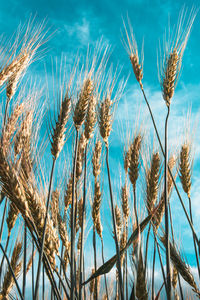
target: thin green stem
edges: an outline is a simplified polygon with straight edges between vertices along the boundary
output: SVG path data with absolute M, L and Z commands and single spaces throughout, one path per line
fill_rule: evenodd
M 1 281 L 2 269 L 5 257 L 4 255 L 3 255 L 0 267 L 0 283 Z M 8 247 L 10 238 L 10 232 L 9 235 L 8 234 L 5 248 L 5 252 L 7 252 Z
M 34 241 L 32 238 L 32 299 L 34 299 L 34 285 L 35 287 L 34 280 Z
M 0 234 L 0 243 L 1 243 L 3 231 L 4 224 L 5 222 L 5 218 L 6 212 L 8 201 L 7 196 L 6 198 L 4 208 L 2 219 L 1 223 Z
M 165 152 L 164 171 L 164 190 L 165 210 L 165 224 L 166 244 L 166 264 L 167 284 L 167 299 L 170 300 L 171 300 L 171 278 L 170 259 L 170 252 L 169 233 L 169 225 L 168 206 L 168 186 L 167 175 L 168 167 L 167 169 L 168 153 L 168 121 L 170 110 L 170 108 L 171 107 L 167 106 L 167 114 L 165 124 Z
M 123 289 L 122 280 L 122 276 L 120 258 L 120 254 L 118 240 L 116 226 L 116 222 L 114 208 L 113 197 L 111 181 L 109 165 L 108 159 L 109 155 L 109 152 L 108 145 L 106 145 L 106 161 L 108 177 L 109 184 L 109 188 L 111 205 L 112 219 L 113 223 L 114 235 L 115 244 L 116 248 L 117 260 L 117 264 L 119 283 L 119 287 L 121 296 L 121 300 L 124 300 Z
M 97 259 L 96 244 L 96 235 L 95 228 L 93 225 L 93 242 L 94 258 L 94 267 L 96 273 L 97 270 Z M 95 291 L 94 292 L 96 296 L 96 300 L 98 300 L 98 296 L 97 283 L 97 278 L 95 278 L 95 288 L 94 286 Z
M 49 208 L 50 204 L 50 199 L 51 191 L 53 176 L 55 165 L 56 160 L 54 158 L 53 162 L 50 177 L 49 187 L 47 199 L 46 208 L 46 213 L 45 218 L 43 231 L 42 236 L 41 247 L 39 255 L 39 259 L 37 272 L 36 283 L 34 297 L 35 295 L 35 299 L 39 299 L 38 298 L 39 282 L 41 270 L 41 266 L 43 257 L 44 249 L 45 240 L 46 230 L 48 215 Z
M 105 287 L 106 291 L 106 296 L 107 298 L 105 299 L 109 300 L 108 290 L 107 281 L 106 274 L 104 274 Z M 103 251 L 104 248 L 103 239 L 101 236 L 101 240 L 102 252 L 102 259 L 103 265 L 105 263 L 104 254 L 104 249 Z
M 45 269 L 43 264 L 42 271 L 42 299 L 44 300 L 45 298 Z M 51 286 L 51 290 L 53 294 L 53 289 Z
M 151 223 L 150 222 L 148 229 L 147 237 L 146 240 L 145 255 L 145 265 L 144 263 L 145 269 L 145 277 L 146 275 L 147 263 L 148 251 L 149 239 L 151 227 Z
M 75 255 L 75 194 L 76 176 L 76 169 L 77 155 L 78 141 L 78 137 L 79 133 L 76 129 L 76 135 L 74 157 L 73 167 L 72 194 L 71 214 L 71 260 L 70 277 L 71 283 L 70 296 L 70 300 L 74 300 L 75 281 L 75 267 L 74 263 Z
M 84 179 L 83 194 L 83 198 L 82 215 L 82 221 L 81 234 L 81 238 L 80 255 L 80 263 L 79 267 L 80 271 L 79 286 L 79 300 L 83 299 L 82 298 L 82 288 L 83 270 L 83 265 L 84 247 L 84 239 L 85 221 L 85 216 L 86 198 L 86 190 L 87 172 L 87 144 L 86 144 L 84 161 L 85 165 L 84 170 Z
M 175 181 L 173 175 L 169 166 L 168 167 L 168 171 L 170 175 L 177 194 L 180 201 L 185 214 L 188 222 L 193 233 L 198 246 L 199 252 L 200 255 L 200 245 L 199 240 L 196 234 L 192 223 L 186 209 L 182 199 Z M 163 155 L 165 158 L 165 154 L 164 149 L 161 142 L 157 128 L 153 115 L 152 111 L 145 93 L 143 87 L 142 83 L 140 83 L 140 87 L 144 97 L 146 103 L 151 117 L 151 119 L 153 123 L 154 129 L 155 130 L 158 141 Z
M 60 242 L 62 243 L 61 250 L 61 261 L 63 259 L 64 249 L 64 247 L 62 241 Z M 59 272 L 61 278 L 62 275 L 62 266 L 60 261 L 60 269 Z M 61 294 L 62 294 L 61 283 L 59 279 L 59 287 L 58 287 Z
M 173 221 L 172 217 L 171 208 L 170 202 L 169 201 L 169 206 L 170 222 L 171 226 L 172 240 L 174 246 L 175 246 L 175 242 L 173 228 Z M 180 292 L 181 298 L 183 300 L 183 293 L 181 284 L 179 272 L 178 273 L 178 279 Z
M 23 265 L 23 275 L 22 290 L 23 297 L 25 298 L 26 282 L 26 261 L 27 257 L 26 259 L 27 255 L 27 229 L 26 222 L 24 219 L 24 250 Z
M 193 233 L 193 240 L 195 252 L 196 259 L 198 271 L 199 278 L 200 280 L 200 268 L 198 256 L 196 244 L 195 238 Z M 192 209 L 191 200 L 191 199 L 192 198 L 188 197 L 189 202 L 189 206 L 190 218 L 193 225 Z
M 154 288 L 154 282 L 155 268 L 156 253 L 156 242 L 154 239 L 154 248 L 153 257 L 153 261 L 152 276 L 152 300 L 154 300 L 154 296 L 155 298 L 154 293 L 155 295 Z
M 128 258 L 127 251 L 126 249 L 125 256 L 125 268 L 126 272 L 125 272 L 126 288 L 126 300 L 128 300 Z M 126 236 L 128 239 L 128 220 L 126 220 Z
M 137 228 L 139 224 L 138 219 L 137 210 L 136 195 L 136 189 L 134 186 L 133 190 L 134 202 L 134 212 L 136 220 L 136 222 Z
M 156 243 L 159 256 L 159 260 L 160 262 L 162 274 L 165 287 L 166 292 L 167 294 L 167 285 L 165 275 L 164 269 L 162 261 L 161 252 L 160 254 L 160 249 L 157 239 L 157 237 L 154 229 L 153 231 L 154 235 L 154 239 Z
M 12 276 L 15 282 L 15 284 L 17 288 L 20 298 L 23 300 L 24 298 L 22 294 L 19 286 L 15 275 L 9 260 L 7 255 L 1 243 L 0 242 L 0 247 L 7 261 L 9 269 L 10 269 Z

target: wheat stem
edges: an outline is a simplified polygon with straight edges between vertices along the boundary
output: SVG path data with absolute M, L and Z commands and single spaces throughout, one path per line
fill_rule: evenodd
M 169 201 L 169 212 L 170 218 L 171 230 L 172 236 L 173 246 L 175 246 L 175 242 L 173 228 L 173 223 L 171 209 L 171 205 Z M 179 272 L 178 275 L 179 286 L 181 298 L 183 300 L 183 293 L 181 284 Z
M 59 279 L 59 281 L 60 281 L 64 291 L 67 298 L 68 299 L 70 299 L 70 296 L 69 296 L 65 285 L 58 271 L 56 269 L 55 272 L 57 275 Z
M 117 265 L 119 281 L 119 287 L 121 296 L 121 300 L 125 299 L 124 298 L 123 293 L 122 278 L 121 267 L 120 258 L 120 254 L 118 240 L 116 226 L 116 222 L 114 208 L 113 197 L 111 181 L 109 165 L 108 159 L 109 155 L 109 152 L 108 145 L 106 145 L 106 162 L 109 185 L 109 188 L 111 205 L 112 219 L 113 223 L 114 235 L 116 249 L 117 259 Z
M 136 222 L 137 228 L 139 224 L 138 219 L 137 210 L 136 195 L 136 187 L 133 188 L 134 203 L 134 212 L 136 220 Z
M 52 269 L 49 261 L 45 252 L 43 254 L 43 262 L 45 265 L 46 272 L 53 288 L 57 299 L 62 300 L 58 289 L 57 286 L 55 279 L 53 275 Z M 35 225 L 30 219 L 26 218 L 26 222 L 28 227 L 32 229 L 30 232 L 32 236 L 34 242 L 37 247 L 40 253 L 41 247 L 39 236 L 37 229 Z M 36 235 L 36 237 L 35 238 L 34 231 Z M 35 291 L 34 293 L 34 298 L 35 296 Z
M 76 135 L 74 156 L 73 169 L 73 174 L 72 179 L 73 177 L 72 184 L 72 195 L 71 214 L 71 262 L 70 277 L 71 283 L 70 296 L 70 300 L 74 300 L 75 278 L 74 279 L 75 275 L 74 270 L 75 270 L 74 266 L 75 250 L 75 194 L 76 176 L 76 168 L 77 156 L 78 140 L 79 132 L 80 131 L 76 130 Z
M 194 237 L 196 241 L 198 246 L 199 252 L 200 254 L 200 244 L 197 236 L 192 223 L 186 209 L 180 194 L 174 178 L 169 166 L 168 165 L 168 170 L 172 180 L 177 194 L 180 201 L 186 217 L 190 227 L 194 235 Z M 165 157 L 164 149 L 163 148 L 160 138 L 155 121 L 153 115 L 152 111 L 150 106 L 143 88 L 143 86 L 140 82 L 140 87 L 144 97 L 146 103 L 151 117 L 151 119 L 153 123 L 154 129 L 156 133 L 157 138 L 162 152 L 164 157 Z
M 62 243 L 61 250 L 61 260 L 62 262 L 64 251 L 64 246 L 62 241 L 60 242 Z M 62 275 L 62 265 L 60 261 L 60 268 L 59 273 L 61 277 Z M 62 294 L 61 283 L 59 279 L 59 286 L 58 287 L 61 294 Z
M 168 188 L 167 175 L 168 167 L 167 169 L 168 153 L 168 120 L 170 112 L 170 106 L 167 106 L 167 110 L 168 109 L 166 118 L 165 123 L 165 152 L 164 171 L 164 185 L 165 213 L 165 223 L 166 243 L 166 264 L 167 284 L 167 299 L 170 300 L 171 298 L 171 278 L 170 259 L 170 253 L 169 234 L 169 225 L 168 206 Z
M 162 259 L 159 246 L 157 239 L 157 237 L 154 229 L 153 231 L 154 235 L 154 239 L 156 243 L 157 248 L 159 256 L 159 259 L 161 267 L 162 274 L 165 287 L 166 291 L 167 294 L 167 285 L 165 275 L 164 268 L 163 266 Z
M 84 161 L 85 159 L 84 177 L 83 195 L 82 213 L 82 218 L 81 235 L 81 240 L 80 257 L 80 267 L 79 265 L 80 270 L 79 287 L 79 300 L 83 299 L 82 298 L 82 284 L 83 270 L 83 266 L 84 248 L 84 239 L 85 221 L 85 215 L 86 197 L 86 189 L 87 171 L 87 145 L 86 143 L 85 152 L 85 156 Z
M 156 253 L 156 242 L 154 238 L 154 246 L 153 257 L 153 261 L 152 276 L 152 300 L 154 300 L 154 293 L 155 295 L 154 288 L 154 282 L 155 268 Z
M 21 299 L 22 300 L 24 300 L 24 298 L 22 294 L 19 286 L 15 275 L 9 260 L 7 255 L 1 243 L 0 242 L 0 247 L 7 261 L 7 263 L 11 273 L 16 285 L 19 295 Z
M 26 281 L 26 260 L 27 258 L 26 259 L 27 254 L 26 256 L 27 252 L 27 230 L 26 221 L 24 221 L 24 251 L 23 266 L 23 275 L 22 290 L 23 297 L 25 298 Z
M 144 262 L 145 273 L 146 275 L 147 263 L 148 251 L 149 239 L 151 227 L 151 223 L 150 222 L 148 229 L 146 241 L 145 252 L 145 264 Z
M 94 258 L 94 269 L 96 273 L 97 269 L 97 258 L 96 253 L 97 255 L 96 250 L 96 237 L 95 226 L 93 226 L 93 242 Z M 97 283 L 97 278 L 95 278 L 94 295 L 95 293 L 96 297 L 95 300 L 98 300 L 98 296 Z
M 2 237 L 4 224 L 6 212 L 8 201 L 7 196 L 5 201 L 3 214 L 1 223 L 0 236 L 0 243 L 2 239 Z
M 42 235 L 41 246 L 41 247 L 39 255 L 39 259 L 37 272 L 36 281 L 35 291 L 34 295 L 36 300 L 38 299 L 39 282 L 41 269 L 41 265 L 43 257 L 44 249 L 45 240 L 46 230 L 48 214 L 50 203 L 51 186 L 52 186 L 53 175 L 55 166 L 56 159 L 54 159 L 52 165 L 52 167 L 50 177 L 49 187 L 47 199 L 46 208 L 46 212 L 43 231 Z
M 194 237 L 194 233 L 193 236 L 193 240 L 195 252 L 196 259 L 198 271 L 199 278 L 200 280 L 200 268 L 198 255 L 197 251 L 196 242 Z M 192 210 L 191 199 L 192 198 L 188 197 L 189 203 L 189 208 L 190 216 L 192 224 L 193 224 Z
M 107 300 L 109 300 L 108 290 L 107 281 L 106 274 L 104 274 L 105 285 L 106 293 Z M 101 244 L 102 248 L 102 259 L 103 265 L 105 263 L 104 254 L 104 249 L 103 251 L 104 248 L 103 239 L 101 236 L 101 242 L 102 246 Z
M 42 267 L 42 299 L 44 300 L 45 298 L 45 275 L 44 264 Z M 51 286 L 51 290 L 53 293 L 53 289 Z
M 34 241 L 32 237 L 32 299 L 34 299 L 34 285 L 35 287 L 34 280 Z
M 1 282 L 2 269 L 5 257 L 4 254 L 3 256 L 0 267 L 0 280 Z M 10 233 L 7 238 L 5 249 L 5 251 L 6 253 L 8 248 L 10 237 Z

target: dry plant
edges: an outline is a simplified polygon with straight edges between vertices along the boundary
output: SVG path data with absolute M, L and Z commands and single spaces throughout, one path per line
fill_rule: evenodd
M 185 262 L 178 249 L 177 244 L 184 248 L 184 240 L 178 243 L 173 223 L 174 212 L 171 208 L 170 196 L 175 189 L 182 206 L 186 220 L 192 232 L 197 268 L 200 276 L 199 257 L 200 244 L 192 214 L 192 170 L 193 164 L 192 145 L 186 137 L 180 146 L 179 156 L 171 155 L 168 159 L 167 123 L 171 104 L 179 76 L 184 52 L 197 11 L 192 9 L 188 17 L 184 8 L 180 14 L 177 26 L 168 39 L 164 41 L 164 50 L 159 63 L 159 78 L 163 96 L 167 109 L 167 115 L 165 125 L 165 147 L 163 147 L 143 85 L 143 49 L 140 57 L 134 34 L 129 21 L 127 27 L 124 21 L 125 32 L 124 39 L 136 80 L 139 84 L 150 113 L 158 142 L 154 141 L 155 147 L 147 144 L 147 132 L 141 130 L 142 126 L 135 125 L 135 134 L 123 147 L 124 151 L 120 157 L 120 168 L 116 163 L 112 148 L 115 112 L 125 90 L 126 80 L 122 76 L 120 68 L 109 67 L 108 48 L 101 43 L 97 44 L 92 55 L 89 49 L 86 59 L 78 55 L 72 68 L 69 72 L 69 77 L 59 78 L 58 86 L 53 86 L 54 107 L 58 107 L 53 112 L 49 101 L 49 111 L 39 109 L 44 98 L 51 99 L 49 87 L 44 85 L 40 94 L 37 84 L 23 84 L 27 69 L 44 51 L 42 46 L 48 39 L 45 21 L 37 25 L 31 20 L 19 30 L 13 44 L 8 42 L 2 53 L 3 58 L 0 69 L 0 81 L 2 101 L 2 128 L 0 134 L 0 180 L 2 217 L 0 231 L 0 248 L 2 252 L 0 266 L 0 299 L 32 299 L 36 300 L 45 298 L 78 300 L 95 299 L 147 299 L 172 298 L 172 286 L 175 299 L 185 299 L 186 290 L 180 278 L 187 282 L 187 293 L 199 297 L 199 288 L 190 265 Z M 188 210 L 181 197 L 182 189 L 189 202 Z M 162 273 L 161 279 L 157 283 L 156 271 Z M 27 276 L 31 277 L 31 290 L 28 284 Z M 17 230 L 21 231 L 20 238 L 15 238 Z M 177 186 L 178 173 L 181 184 Z M 171 277 L 171 262 L 173 266 L 173 276 Z M 111 249 L 114 255 L 109 258 Z

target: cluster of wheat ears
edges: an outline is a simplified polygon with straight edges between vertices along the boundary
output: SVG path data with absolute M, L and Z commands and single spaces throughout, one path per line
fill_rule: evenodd
M 127 49 L 134 74 L 143 95 L 150 114 L 157 142 L 157 146 L 145 156 L 142 148 L 146 137 L 142 128 L 135 130 L 133 138 L 124 145 L 123 162 L 123 170 L 118 178 L 120 183 L 120 197 L 116 197 L 109 165 L 109 143 L 116 107 L 124 91 L 126 80 L 119 81 L 118 71 L 113 71 L 113 66 L 109 67 L 109 49 L 98 44 L 92 56 L 89 51 L 84 63 L 77 58 L 68 78 L 54 88 L 58 99 L 55 111 L 48 110 L 48 115 L 41 111 L 41 94 L 26 74 L 29 65 L 42 53 L 42 47 L 50 37 L 44 23 L 38 24 L 33 20 L 18 30 L 13 43 L 13 38 L 1 50 L 1 61 L 0 80 L 2 104 L 2 125 L 0 141 L 0 202 L 2 214 L 0 229 L 0 299 L 156 299 L 183 299 L 200 296 L 198 285 L 189 266 L 180 254 L 173 228 L 170 198 L 173 190 L 177 194 L 185 220 L 189 224 L 192 234 L 196 267 L 200 280 L 200 267 L 199 263 L 200 245 L 193 223 L 190 193 L 193 158 L 191 140 L 187 137 L 183 142 L 178 153 L 168 155 L 168 120 L 171 104 L 181 67 L 183 55 L 197 11 L 192 8 L 189 17 L 184 9 L 180 13 L 177 27 L 172 30 L 173 34 L 165 41 L 159 64 L 159 77 L 163 98 L 166 104 L 165 139 L 162 145 L 153 115 L 143 85 L 143 58 L 139 56 L 136 41 L 129 21 L 124 26 L 123 39 Z M 110 240 L 105 242 L 102 220 L 102 201 L 104 197 L 103 204 L 110 208 L 112 232 Z M 105 260 L 105 247 L 113 247 L 114 256 Z M 40 128 L 44 125 L 44 120 L 48 120 L 48 139 Z M 92 245 L 92 263 L 88 265 L 88 244 Z M 160 273 L 159 287 L 155 280 L 155 267 Z M 176 178 L 180 179 L 183 191 L 177 188 Z M 139 186 L 138 181 L 139 176 L 144 176 L 144 184 Z M 103 183 L 107 179 L 107 193 L 103 192 Z M 189 202 L 183 202 L 182 196 L 187 197 Z M 149 240 L 153 246 L 153 250 L 149 249 Z M 88 239 L 88 231 L 93 232 Z M 60 181 L 56 179 L 61 172 Z

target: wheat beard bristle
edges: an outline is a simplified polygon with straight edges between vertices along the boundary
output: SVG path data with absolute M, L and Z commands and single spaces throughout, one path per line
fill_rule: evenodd
M 171 54 L 170 54 L 166 64 L 166 68 L 163 80 L 163 97 L 166 102 L 166 106 L 170 106 L 171 100 L 173 96 L 175 87 L 175 84 L 177 76 L 177 70 L 179 59 L 180 59 L 177 51 L 176 48 L 175 48 Z

